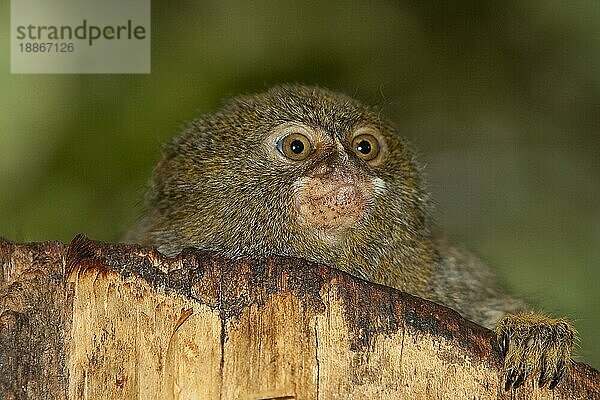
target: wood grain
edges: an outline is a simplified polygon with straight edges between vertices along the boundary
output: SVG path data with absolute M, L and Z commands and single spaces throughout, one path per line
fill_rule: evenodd
M 173 259 L 165 257 L 153 249 L 95 242 L 78 235 L 68 247 L 55 242 L 19 245 L 0 240 L 0 399 L 444 399 L 600 399 L 600 373 L 585 364 L 574 363 L 565 381 L 553 391 L 536 388 L 531 381 L 519 389 L 505 392 L 502 387 L 502 360 L 492 332 L 469 322 L 450 309 L 383 286 L 368 283 L 336 270 L 293 259 L 281 258 L 233 261 L 189 249 Z

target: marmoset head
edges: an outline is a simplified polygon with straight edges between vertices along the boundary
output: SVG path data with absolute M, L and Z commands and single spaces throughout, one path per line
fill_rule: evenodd
M 231 257 L 262 257 L 272 255 L 294 256 L 335 265 L 339 258 L 351 253 L 356 258 L 382 257 L 388 247 L 399 247 L 403 241 L 414 250 L 414 242 L 427 232 L 427 199 L 418 165 L 408 144 L 378 111 L 346 96 L 316 87 L 287 85 L 275 87 L 265 93 L 236 97 L 218 111 L 194 121 L 166 147 L 164 157 L 156 167 L 147 200 L 149 211 L 131 239 L 155 246 L 170 254 L 187 246 L 216 251 Z

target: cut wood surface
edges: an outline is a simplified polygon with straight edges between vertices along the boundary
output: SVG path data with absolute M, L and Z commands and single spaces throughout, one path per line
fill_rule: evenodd
M 17 245 L 0 239 L 0 399 L 492 399 L 600 399 L 600 372 L 581 363 L 573 363 L 565 380 L 554 391 L 536 388 L 532 380 L 518 389 L 505 392 L 502 383 L 502 357 L 492 332 L 467 321 L 450 309 L 383 286 L 368 283 L 337 270 L 294 259 L 274 258 L 260 261 L 223 259 L 210 253 L 188 250 L 171 259 L 154 250 L 137 246 L 105 244 L 77 236 L 69 246 L 56 242 Z

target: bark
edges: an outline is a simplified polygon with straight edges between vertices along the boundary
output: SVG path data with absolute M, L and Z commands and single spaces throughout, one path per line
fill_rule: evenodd
M 502 382 L 502 357 L 492 332 L 468 321 L 450 309 L 387 287 L 365 282 L 340 271 L 294 259 L 279 258 L 233 261 L 190 249 L 171 259 L 151 248 L 95 242 L 78 235 L 69 246 L 60 243 L 16 244 L 0 240 L 0 398 L 9 399 L 433 399 L 600 399 L 600 372 L 581 363 L 573 363 L 565 380 L 553 391 L 537 388 L 531 380 L 519 389 L 504 392 Z

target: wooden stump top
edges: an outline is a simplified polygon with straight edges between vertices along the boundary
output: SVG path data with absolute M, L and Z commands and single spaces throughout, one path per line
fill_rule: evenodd
M 583 364 L 574 362 L 565 380 L 554 390 L 538 389 L 531 381 L 518 389 L 505 392 L 502 383 L 502 358 L 493 332 L 463 319 L 458 313 L 442 306 L 384 286 L 368 283 L 337 270 L 295 259 L 279 258 L 234 261 L 190 249 L 171 259 L 152 249 L 132 245 L 100 243 L 78 235 L 69 246 L 58 242 L 15 244 L 0 239 L 0 399 L 412 399 L 600 399 L 600 372 Z

